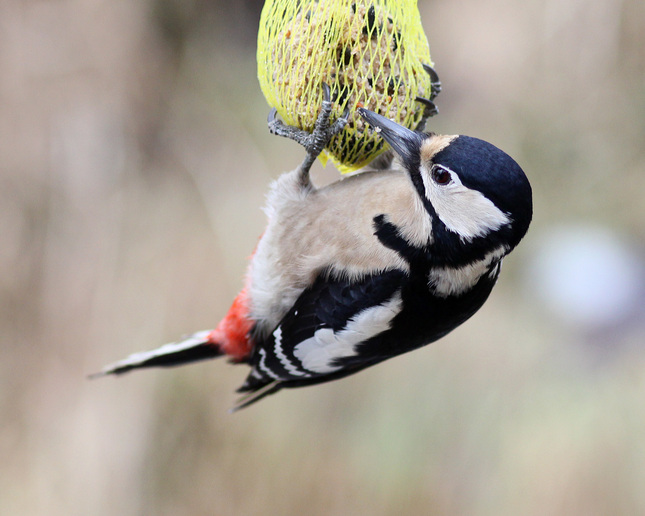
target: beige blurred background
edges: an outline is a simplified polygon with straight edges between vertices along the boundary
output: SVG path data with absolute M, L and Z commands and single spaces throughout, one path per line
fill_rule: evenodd
M 535 220 L 526 240 L 506 261 L 501 281 L 486 305 L 472 320 L 438 343 L 339 382 L 281 393 L 233 416 L 226 413 L 247 370 L 219 361 L 92 381 L 85 377 L 109 362 L 216 324 L 241 285 L 247 258 L 265 224 L 261 207 L 268 183 L 304 156 L 295 143 L 269 135 L 266 126 L 267 107 L 256 80 L 255 41 L 261 1 L 101 0 L 0 1 L 0 445 L 0 515 L 401 515 L 566 515 L 645 514 L 645 284 L 643 280 L 645 221 L 645 5 L 641 0 L 420 1 L 422 19 L 445 91 L 436 99 L 441 113 L 428 124 L 433 131 L 481 136 L 507 151 L 521 163 L 534 186 Z M 319 183 L 337 177 L 334 169 L 315 170 Z

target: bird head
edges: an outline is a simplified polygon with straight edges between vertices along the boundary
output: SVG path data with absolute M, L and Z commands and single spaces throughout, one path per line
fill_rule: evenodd
M 479 259 L 494 250 L 501 249 L 505 255 L 516 246 L 527 231 L 532 217 L 532 192 L 528 179 L 519 165 L 507 154 L 493 145 L 480 139 L 462 135 L 447 136 L 413 131 L 369 110 L 359 108 L 358 112 L 391 147 L 398 155 L 426 209 L 432 218 L 433 234 L 433 247 L 441 249 L 441 253 L 433 253 L 453 265 L 465 264 Z

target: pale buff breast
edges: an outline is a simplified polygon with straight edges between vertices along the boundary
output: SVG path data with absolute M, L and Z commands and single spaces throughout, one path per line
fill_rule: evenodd
M 431 226 L 430 219 L 405 172 L 397 170 L 367 172 L 341 180 L 321 189 L 303 188 L 295 171 L 283 175 L 275 182 L 269 195 L 266 210 L 269 217 L 268 227 L 259 244 L 250 268 L 250 295 L 252 316 L 261 323 L 264 331 L 271 331 L 291 307 L 303 290 L 310 285 L 321 271 L 329 271 L 355 277 L 371 272 L 395 268 L 408 270 L 407 263 L 395 252 L 383 246 L 374 235 L 374 216 L 385 214 L 388 220 L 404 230 L 406 239 L 412 243 L 427 243 L 431 238 Z

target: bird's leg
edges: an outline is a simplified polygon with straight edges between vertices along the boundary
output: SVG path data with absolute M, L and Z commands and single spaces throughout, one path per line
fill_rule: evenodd
M 414 99 L 424 105 L 424 109 L 422 117 L 415 130 L 424 130 L 427 119 L 437 114 L 438 110 L 433 101 L 441 91 L 442 87 L 439 77 L 436 71 L 431 67 L 429 65 L 423 64 L 423 68 L 430 77 L 431 83 L 431 89 L 429 98 L 426 98 L 418 96 Z
M 311 167 L 316 159 L 330 140 L 344 128 L 348 120 L 349 111 L 347 108 L 342 116 L 330 124 L 330 117 L 332 109 L 332 104 L 329 86 L 323 82 L 323 98 L 321 110 L 316 120 L 313 131 L 311 132 L 292 126 L 287 125 L 277 118 L 277 112 L 274 107 L 268 115 L 268 126 L 271 133 L 291 139 L 305 147 L 307 154 L 303 162 L 300 167 L 300 171 L 303 181 L 306 181 Z

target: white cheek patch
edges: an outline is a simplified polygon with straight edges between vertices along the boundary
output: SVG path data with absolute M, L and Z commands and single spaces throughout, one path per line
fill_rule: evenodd
M 383 304 L 364 310 L 348 321 L 347 325 L 343 330 L 336 332 L 329 328 L 320 329 L 310 338 L 303 341 L 295 347 L 294 354 L 301 362 L 304 368 L 315 373 L 329 374 L 342 368 L 334 364 L 335 360 L 341 358 L 355 356 L 357 345 L 389 329 L 391 322 L 401 309 L 401 298 L 399 294 Z
M 482 237 L 497 230 L 503 226 L 510 224 L 511 219 L 479 191 L 470 189 L 463 185 L 455 173 L 451 172 L 453 180 L 450 184 L 444 186 L 436 184 L 429 176 L 426 170 L 422 170 L 422 176 L 426 193 L 438 216 L 447 229 L 457 234 L 465 241 L 470 241 L 477 237 Z

